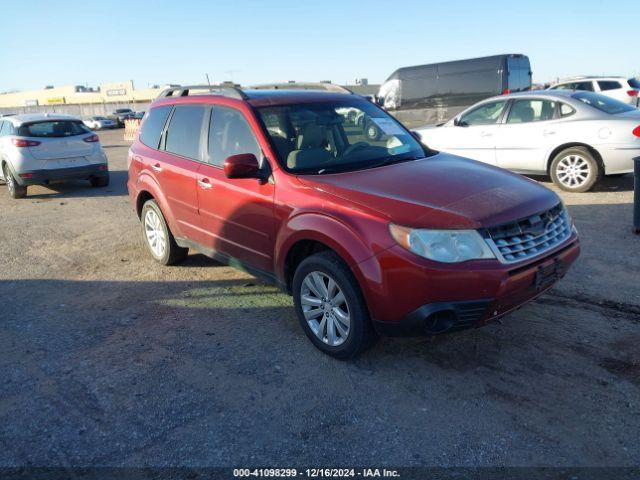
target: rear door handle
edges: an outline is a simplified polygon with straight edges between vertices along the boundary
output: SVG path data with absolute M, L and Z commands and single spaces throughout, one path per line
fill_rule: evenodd
M 557 131 L 549 130 L 544 130 L 543 133 L 543 135 L 547 136 L 550 135 L 554 135 L 556 132 Z
M 208 179 L 204 178 L 205 179 L 199 180 L 197 182 L 200 187 L 204 189 L 211 189 L 213 185 L 210 183 Z
M 152 165 L 151 167 L 154 172 L 159 173 L 163 171 L 159 164 L 154 164 L 156 165 Z
M 488 137 L 492 136 L 492 133 L 488 132 L 481 132 L 480 135 L 482 137 Z

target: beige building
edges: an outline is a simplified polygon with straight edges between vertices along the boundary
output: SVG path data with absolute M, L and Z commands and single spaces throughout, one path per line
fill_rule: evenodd
M 138 90 L 134 89 L 133 81 L 101 84 L 97 90 L 80 86 L 68 86 L 49 88 L 37 90 L 7 93 L 0 94 L 0 108 L 31 107 L 53 105 L 71 105 L 117 103 L 148 102 L 156 98 L 162 88 L 149 88 Z

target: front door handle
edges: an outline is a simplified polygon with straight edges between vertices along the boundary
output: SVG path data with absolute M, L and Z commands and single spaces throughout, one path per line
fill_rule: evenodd
M 198 180 L 198 182 L 197 182 L 200 187 L 204 189 L 211 189 L 213 185 L 209 182 L 209 180 L 205 178 L 206 179 Z
M 544 130 L 543 133 L 544 136 L 553 135 L 557 132 L 556 131 L 550 130 Z
M 482 137 L 488 137 L 492 136 L 492 133 L 488 132 L 481 132 L 480 135 Z
M 163 169 L 160 166 L 160 164 L 154 164 L 156 165 L 152 165 L 151 167 L 154 172 L 158 173 L 162 172 Z

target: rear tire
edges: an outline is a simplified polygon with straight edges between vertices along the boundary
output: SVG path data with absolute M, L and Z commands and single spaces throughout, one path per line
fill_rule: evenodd
M 9 194 L 11 198 L 18 199 L 26 197 L 27 193 L 27 187 L 18 185 L 15 179 L 11 173 L 8 166 L 5 164 L 3 168 L 3 174 L 7 188 Z
M 142 233 L 145 244 L 154 260 L 163 265 L 173 265 L 182 261 L 188 255 L 188 249 L 178 246 L 173 235 L 169 229 L 161 210 L 155 200 L 148 200 L 143 206 L 141 214 Z
M 314 345 L 324 353 L 339 359 L 353 358 L 370 346 L 376 338 L 370 319 L 368 309 L 357 280 L 349 268 L 338 255 L 331 251 L 324 251 L 310 256 L 301 262 L 295 271 L 292 286 L 295 310 L 304 332 Z
M 107 175 L 99 177 L 94 177 L 90 179 L 91 186 L 94 187 L 105 187 L 109 185 L 110 179 L 109 175 L 107 173 Z
M 553 181 L 558 187 L 565 191 L 572 192 L 588 192 L 600 179 L 603 172 L 593 155 L 586 147 L 572 147 L 562 151 L 555 156 L 551 164 L 550 170 L 550 174 Z

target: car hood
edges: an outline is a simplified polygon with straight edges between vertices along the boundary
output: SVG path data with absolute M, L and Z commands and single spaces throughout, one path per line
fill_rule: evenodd
M 375 211 L 395 223 L 412 227 L 431 228 L 476 228 L 493 226 L 523 218 L 551 208 L 560 201 L 556 194 L 532 180 L 486 164 L 444 153 L 439 153 L 431 157 L 365 170 L 334 174 L 298 176 L 299 180 L 308 187 L 339 197 L 342 201 L 355 203 L 363 210 Z

